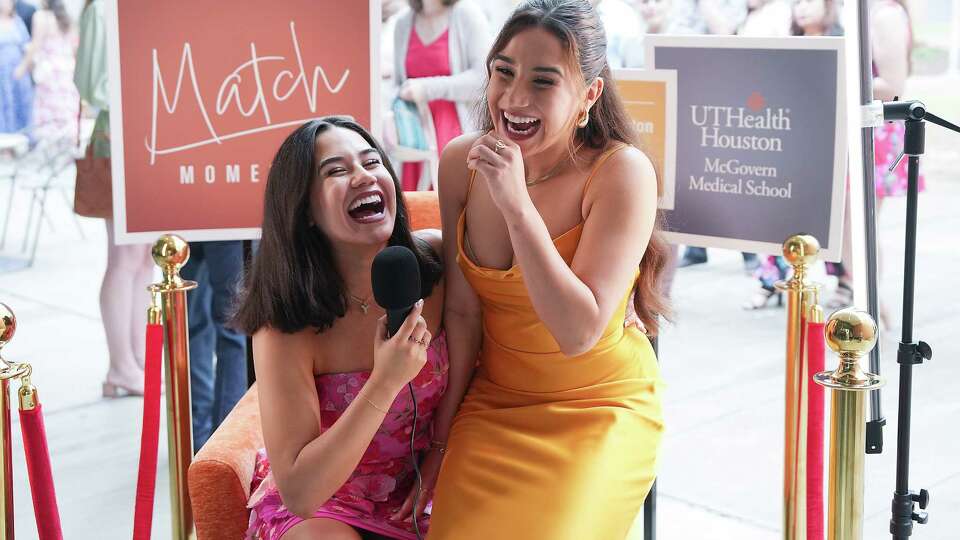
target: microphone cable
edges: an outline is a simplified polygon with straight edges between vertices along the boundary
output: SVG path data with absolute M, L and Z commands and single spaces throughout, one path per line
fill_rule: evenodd
M 423 540 L 419 527 L 416 514 L 422 490 L 422 478 L 415 450 L 415 438 L 417 430 L 418 413 L 418 409 L 416 397 L 412 382 L 410 380 L 408 387 L 411 398 L 413 409 L 413 422 L 410 439 L 410 451 L 411 461 L 414 471 L 417 490 L 411 513 L 411 520 L 418 540 Z

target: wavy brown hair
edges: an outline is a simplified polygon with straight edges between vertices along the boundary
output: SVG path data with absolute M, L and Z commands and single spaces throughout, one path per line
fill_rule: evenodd
M 319 227 L 310 224 L 310 189 L 315 180 L 316 162 L 316 140 L 319 135 L 334 128 L 345 128 L 356 132 L 378 152 L 393 181 L 396 192 L 395 225 L 387 245 L 399 245 L 411 249 L 417 257 L 420 268 L 422 297 L 427 298 L 442 275 L 439 258 L 426 241 L 413 237 L 400 184 L 383 148 L 365 129 L 350 118 L 330 116 L 309 121 L 291 133 L 281 145 L 273 160 L 265 187 L 262 232 L 259 248 L 239 295 L 239 305 L 232 325 L 248 335 L 268 325 L 286 333 L 292 333 L 310 327 L 320 332 L 331 327 L 336 319 L 344 316 L 349 302 L 342 278 L 336 266 L 331 242 Z
M 577 128 L 573 138 L 594 149 L 605 149 L 613 142 L 621 142 L 638 148 L 642 147 L 633 123 L 627 114 L 613 80 L 606 54 L 606 39 L 603 26 L 594 7 L 587 0 L 529 0 L 517 8 L 507 20 L 496 39 L 487 58 L 488 81 L 493 60 L 517 34 L 528 29 L 540 28 L 555 36 L 566 49 L 571 66 L 576 66 L 584 88 L 599 76 L 606 83 L 600 97 L 589 111 L 589 122 L 585 128 Z M 639 276 L 636 282 L 635 310 L 647 329 L 648 335 L 655 336 L 659 329 L 659 318 L 669 318 L 669 304 L 662 291 L 661 278 L 669 256 L 668 246 L 662 237 L 662 215 L 658 212 L 655 227 L 639 267 Z M 485 93 L 478 108 L 481 130 L 485 132 L 494 129 L 494 122 L 490 115 Z M 662 192 L 662 179 L 657 174 L 658 193 Z

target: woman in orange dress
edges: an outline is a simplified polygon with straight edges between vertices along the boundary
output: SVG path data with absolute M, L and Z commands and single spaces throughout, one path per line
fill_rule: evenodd
M 454 419 L 449 406 L 438 406 L 433 439 L 447 442 L 433 498 L 430 540 L 509 538 L 570 539 L 614 539 L 626 536 L 653 481 L 662 429 L 658 371 L 651 343 L 639 329 L 621 324 L 635 286 L 637 314 L 652 334 L 664 309 L 658 284 L 666 250 L 656 235 L 658 180 L 652 163 L 636 146 L 635 131 L 616 92 L 605 54 L 606 42 L 598 14 L 587 0 L 531 0 L 518 8 L 504 26 L 489 55 L 484 130 L 454 139 L 441 156 L 440 196 L 443 225 L 446 292 L 444 319 L 450 350 L 449 386 L 443 401 L 456 404 L 467 393 Z

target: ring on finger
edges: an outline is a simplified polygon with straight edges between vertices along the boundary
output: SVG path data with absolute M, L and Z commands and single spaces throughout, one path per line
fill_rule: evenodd
M 499 154 L 502 149 L 506 148 L 506 144 L 501 140 L 497 139 L 495 144 L 495 148 L 494 149 L 496 154 Z

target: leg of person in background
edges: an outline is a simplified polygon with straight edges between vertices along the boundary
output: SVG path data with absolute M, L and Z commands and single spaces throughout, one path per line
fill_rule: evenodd
M 706 263 L 708 259 L 706 248 L 699 247 L 687 246 L 682 259 L 678 262 L 678 267 L 684 267 Z
M 853 286 L 851 270 L 852 266 L 852 234 L 849 189 L 846 194 L 843 226 L 842 233 L 841 263 L 825 263 L 827 274 L 837 278 L 837 285 L 832 295 L 823 304 L 825 309 L 832 311 L 853 305 Z
M 761 309 L 765 307 L 775 298 L 778 307 L 782 306 L 782 293 L 776 290 L 774 285 L 777 281 L 785 279 L 788 269 L 788 265 L 782 257 L 769 256 L 764 258 L 754 274 L 759 283 L 759 287 L 753 294 L 750 299 L 741 306 L 745 309 L 750 310 Z
M 143 358 L 144 340 L 134 341 L 136 324 L 144 325 L 144 319 L 131 315 L 136 311 L 145 313 L 150 300 L 145 288 L 149 285 L 149 279 L 141 283 L 136 282 L 143 274 L 140 270 L 143 265 L 144 253 L 149 253 L 150 246 L 141 244 L 117 246 L 115 242 L 112 219 L 106 219 L 108 246 L 106 267 L 100 291 L 100 308 L 109 354 L 109 368 L 102 389 L 102 396 L 112 398 L 127 395 L 143 395 L 144 375 L 142 364 L 136 359 Z
M 191 255 L 187 263 L 181 270 L 181 276 L 186 280 L 197 281 L 198 287 L 187 292 L 189 336 L 192 428 L 193 434 L 193 447 L 195 454 L 210 435 L 212 423 L 212 407 L 214 391 L 214 375 L 213 358 L 216 335 L 213 324 L 212 309 L 212 288 L 210 282 L 205 250 L 206 242 L 192 242 L 190 246 Z
M 153 282 L 154 271 L 156 267 L 152 257 L 150 246 L 148 245 L 141 255 L 132 284 L 133 311 L 132 315 L 134 322 L 132 328 L 131 342 L 135 345 L 134 350 L 134 356 L 139 367 L 143 370 L 145 363 L 145 349 L 147 314 L 146 310 L 150 303 L 150 294 L 145 288 Z
M 213 324 L 216 332 L 216 367 L 211 418 L 210 434 L 214 431 L 242 397 L 247 389 L 246 342 L 245 336 L 229 326 L 230 319 L 236 302 L 236 296 L 243 272 L 243 256 L 242 241 L 207 242 L 206 248 L 207 256 L 206 262 L 213 294 L 212 305 Z

